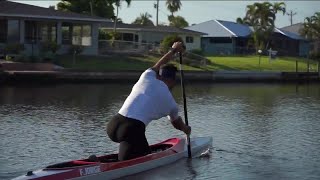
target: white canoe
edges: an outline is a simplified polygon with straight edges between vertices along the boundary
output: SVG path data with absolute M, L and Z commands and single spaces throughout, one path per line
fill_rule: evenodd
M 151 145 L 152 153 L 142 157 L 124 161 L 117 161 L 117 154 L 106 155 L 92 158 L 70 161 L 47 166 L 46 168 L 35 171 L 31 171 L 14 179 L 15 180 L 26 180 L 28 179 L 45 180 L 73 179 L 78 180 L 99 180 L 114 179 L 134 174 L 172 163 L 180 159 L 189 157 L 188 156 L 186 138 L 171 138 L 160 143 Z M 197 156 L 212 146 L 212 137 L 196 137 L 190 139 L 192 156 Z

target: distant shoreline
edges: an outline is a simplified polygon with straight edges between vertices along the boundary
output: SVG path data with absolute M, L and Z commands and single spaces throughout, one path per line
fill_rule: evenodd
M 0 84 L 33 83 L 94 83 L 117 82 L 127 82 L 129 83 L 136 82 L 143 71 L 121 71 L 99 72 L 92 72 L 68 70 L 64 70 L 60 71 L 6 71 L 0 72 Z M 212 83 L 217 82 L 234 83 L 238 83 L 242 82 L 247 83 L 286 83 L 288 82 L 297 83 L 320 82 L 319 76 L 317 72 L 271 72 L 233 71 L 184 71 L 186 82 L 199 83 Z M 179 74 L 178 79 L 179 81 Z

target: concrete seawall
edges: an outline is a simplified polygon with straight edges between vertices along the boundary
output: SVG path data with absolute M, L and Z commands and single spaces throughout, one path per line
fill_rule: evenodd
M 3 83 L 42 83 L 65 82 L 71 83 L 74 82 L 82 83 L 99 82 L 136 82 L 143 71 L 128 71 L 106 72 L 92 72 L 78 71 L 64 70 L 62 71 L 6 71 L 0 72 L 0 82 Z M 320 82 L 320 79 L 317 72 L 301 72 L 297 73 L 293 72 L 263 72 L 241 71 L 185 71 L 185 80 L 189 82 L 258 82 Z

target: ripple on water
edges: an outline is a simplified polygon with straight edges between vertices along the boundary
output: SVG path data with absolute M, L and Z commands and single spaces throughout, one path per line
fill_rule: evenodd
M 320 179 L 320 156 L 319 152 L 320 146 L 320 100 L 320 85 L 298 86 L 291 85 L 239 84 L 215 84 L 206 85 L 187 86 L 187 98 L 189 123 L 192 127 L 192 136 L 213 136 L 213 142 L 212 157 L 205 159 L 194 159 L 190 162 L 183 160 L 173 164 L 123 179 L 248 179 Z M 105 125 L 119 109 L 131 88 L 131 85 L 104 84 L 100 85 L 62 85 L 43 87 L 9 87 L 0 89 L 0 121 L 1 125 L 0 132 L 1 137 L 6 137 L 0 139 L 0 178 L 5 180 L 23 174 L 28 171 L 43 167 L 54 163 L 87 157 L 92 154 L 99 155 L 116 151 L 117 145 L 108 139 L 105 132 Z M 147 129 L 146 134 L 150 144 L 155 143 L 174 136 L 185 136 L 179 131 L 175 130 L 165 117 L 157 121 L 151 122 Z M 182 100 L 179 87 L 173 93 L 183 112 Z

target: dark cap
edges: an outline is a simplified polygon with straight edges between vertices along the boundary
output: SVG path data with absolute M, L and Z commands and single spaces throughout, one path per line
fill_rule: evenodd
M 170 64 L 168 64 L 160 68 L 159 75 L 164 78 L 169 79 L 174 79 L 175 81 L 177 69 L 174 65 Z

